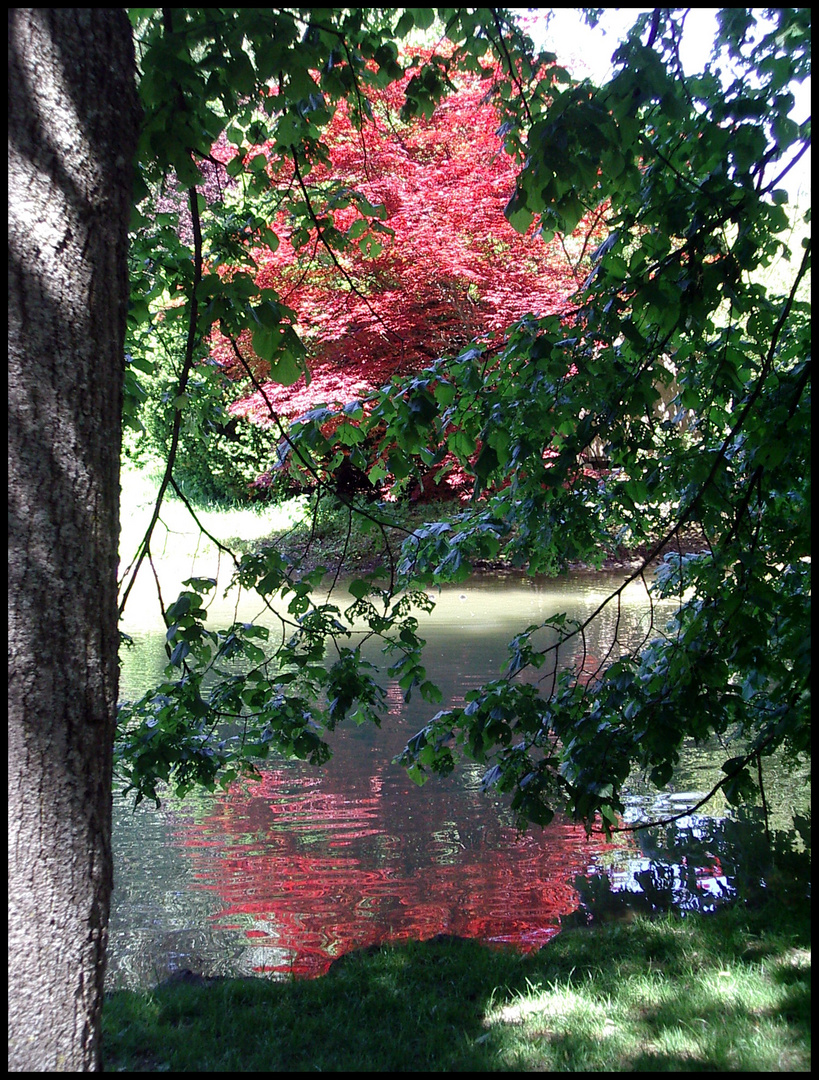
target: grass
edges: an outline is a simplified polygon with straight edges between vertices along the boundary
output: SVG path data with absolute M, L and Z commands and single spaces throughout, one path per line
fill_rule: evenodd
M 311 500 L 302 495 L 275 503 L 242 504 L 235 506 L 193 506 L 196 517 L 207 532 L 239 554 L 258 547 L 266 542 L 275 542 L 281 551 L 301 561 L 305 569 L 322 563 L 334 573 L 340 561 L 348 574 L 385 563 L 383 535 L 376 525 L 367 531 L 356 519 L 349 530 L 349 511 L 331 497 L 323 500 L 317 514 L 312 513 Z M 202 536 L 188 508 L 171 492 L 167 492 L 151 549 L 159 559 L 214 554 L 215 546 L 206 536 Z M 159 484 L 159 477 L 146 470 L 123 468 L 121 480 L 122 559 L 128 563 L 149 522 Z M 367 509 L 373 516 L 394 520 L 399 527 L 386 530 L 396 556 L 405 535 L 426 521 L 453 515 L 462 509 L 458 503 L 439 504 L 390 504 L 384 511 L 373 505 Z
M 209 985 L 172 982 L 145 993 L 119 991 L 107 996 L 103 1017 L 106 1069 L 113 1071 L 809 1071 L 810 1067 L 810 901 L 795 906 L 774 902 L 754 911 L 740 904 L 710 916 L 668 917 L 565 931 L 537 953 L 526 956 L 458 939 L 396 945 L 349 954 L 316 980 L 273 982 L 262 979 L 212 980 Z
M 235 507 L 194 505 L 194 512 L 204 528 L 223 543 L 240 538 L 244 549 L 272 535 L 286 531 L 306 519 L 304 501 L 295 499 L 281 505 L 263 504 L 245 504 Z M 159 477 L 147 469 L 139 470 L 123 467 L 121 475 L 121 491 L 122 555 L 130 560 L 137 542 L 141 539 L 149 523 L 159 485 Z M 152 548 L 161 559 L 165 548 L 176 556 L 213 551 L 212 542 L 202 536 L 190 512 L 183 502 L 169 490 L 164 498 Z
M 316 512 L 314 501 L 306 496 L 297 496 L 277 502 L 211 506 L 193 505 L 194 514 L 206 532 L 238 555 L 270 545 L 297 562 L 304 571 L 323 565 L 331 576 L 340 573 L 347 576 L 391 565 L 385 545 L 388 540 L 394 560 L 399 560 L 402 541 L 414 530 L 431 521 L 450 521 L 465 508 L 454 500 L 363 505 L 368 516 L 391 524 L 382 529 L 369 518 L 354 514 L 330 495 L 322 500 Z M 200 530 L 186 505 L 170 491 L 165 497 L 152 545 L 152 556 L 160 562 L 172 563 L 216 554 L 216 545 Z M 149 470 L 122 469 L 121 519 L 123 523 L 121 553 L 123 565 L 130 563 L 138 541 L 142 539 L 152 512 L 160 479 Z M 502 566 L 508 563 L 502 548 L 492 566 Z M 621 553 L 625 559 L 640 556 L 640 549 Z M 621 565 L 616 561 L 603 565 Z

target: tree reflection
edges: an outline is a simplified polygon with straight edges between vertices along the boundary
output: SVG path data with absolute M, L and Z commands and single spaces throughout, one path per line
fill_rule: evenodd
M 310 781 L 292 766 L 267 771 L 259 783 L 235 788 L 205 818 L 187 824 L 180 835 L 196 866 L 200 886 L 216 892 L 224 907 L 215 917 L 222 929 L 245 929 L 251 967 L 256 971 L 317 975 L 326 971 L 333 959 L 350 950 L 385 941 L 424 939 L 443 933 L 534 950 L 560 930 L 560 917 L 578 904 L 572 878 L 589 868 L 602 851 L 615 849 L 568 823 L 557 824 L 539 836 L 521 836 L 498 818 L 496 806 L 481 796 L 479 787 L 446 782 L 420 792 L 396 766 L 377 778 L 365 774 L 366 759 L 354 754 L 339 768 L 326 769 Z M 208 858 L 215 843 L 219 849 L 219 859 Z

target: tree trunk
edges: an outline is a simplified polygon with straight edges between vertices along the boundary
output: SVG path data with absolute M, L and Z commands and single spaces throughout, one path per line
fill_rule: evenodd
M 138 119 L 132 34 L 124 9 L 9 9 L 9 657 L 9 1067 L 11 1071 L 86 1071 L 101 1067 L 100 1022 L 112 872 L 111 851 L 112 752 L 118 680 L 116 586 L 123 346 L 128 293 L 127 240 Z

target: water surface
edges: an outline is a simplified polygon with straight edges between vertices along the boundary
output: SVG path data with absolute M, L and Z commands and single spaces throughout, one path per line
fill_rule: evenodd
M 159 810 L 115 800 L 115 887 L 109 968 L 109 985 L 151 985 L 179 967 L 210 974 L 320 975 L 344 951 L 378 942 L 454 934 L 530 950 L 547 942 L 582 901 L 583 882 L 606 873 L 606 886 L 688 909 L 708 909 L 731 891 L 717 845 L 707 842 L 725 811 L 719 802 L 680 822 L 675 836 L 688 835 L 688 847 L 666 856 L 645 852 L 635 836 L 622 836 L 613 845 L 565 820 L 518 837 L 502 801 L 481 791 L 481 769 L 467 763 L 448 778 L 433 778 L 420 789 L 391 760 L 434 710 L 414 698 L 407 706 L 396 686 L 387 683 L 389 710 L 382 727 L 342 728 L 333 735 L 334 758 L 322 769 L 282 759 L 267 763 L 260 782 L 238 782 L 224 794 L 193 793 L 182 802 L 170 795 Z M 560 610 L 580 619 L 593 612 L 624 575 L 577 574 L 548 582 L 507 574 L 483 576 L 440 592 L 434 615 L 422 617 L 428 675 L 443 689 L 445 705 L 462 703 L 468 690 L 497 675 L 512 635 Z M 645 637 L 652 616 L 643 590 L 636 585 L 625 591 L 619 606 L 606 610 L 564 660 L 593 671 L 609 650 Z M 716 781 L 722 756 L 692 749 L 674 789 L 658 794 L 636 784 L 629 800 L 629 817 L 657 816 L 690 806 Z M 125 628 L 138 639 L 138 648 L 123 652 L 121 697 L 137 696 L 162 669 L 164 630 L 145 605 Z M 256 616 L 258 602 L 233 599 L 215 602 L 209 621 L 214 625 Z

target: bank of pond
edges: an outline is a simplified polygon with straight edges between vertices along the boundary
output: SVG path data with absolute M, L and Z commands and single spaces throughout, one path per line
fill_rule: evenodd
M 267 762 L 259 782 L 238 782 L 221 794 L 196 793 L 179 802 L 170 794 L 159 811 L 115 800 L 115 889 L 106 1011 L 108 1068 L 152 1070 L 291 1069 L 455 1070 L 464 1069 L 802 1069 L 810 1052 L 801 1012 L 809 995 L 809 790 L 773 762 L 766 778 L 773 846 L 757 813 L 735 814 L 718 800 L 663 827 L 623 834 L 610 843 L 565 820 L 519 837 L 501 800 L 482 791 L 480 769 L 467 765 L 418 789 L 391 759 L 428 716 L 423 702 L 405 705 L 399 690 L 387 685 L 390 710 L 381 729 L 339 730 L 331 762 L 319 770 L 298 761 Z M 561 610 L 583 618 L 623 577 L 580 573 L 554 581 L 488 574 L 440 592 L 436 610 L 424 626 L 427 670 L 453 704 L 499 669 L 508 640 L 522 627 Z M 723 750 L 691 746 L 673 787 L 655 792 L 636 777 L 630 786 L 626 819 L 634 825 L 692 809 L 718 776 Z M 163 628 L 155 614 L 137 609 L 127 630 L 139 644 L 123 654 L 122 693 L 137 696 L 164 663 Z M 649 612 L 644 592 L 623 594 L 616 633 L 644 635 Z M 605 654 L 614 619 L 605 613 L 586 637 L 586 658 Z M 214 627 L 237 617 L 234 597 L 209 618 Z

